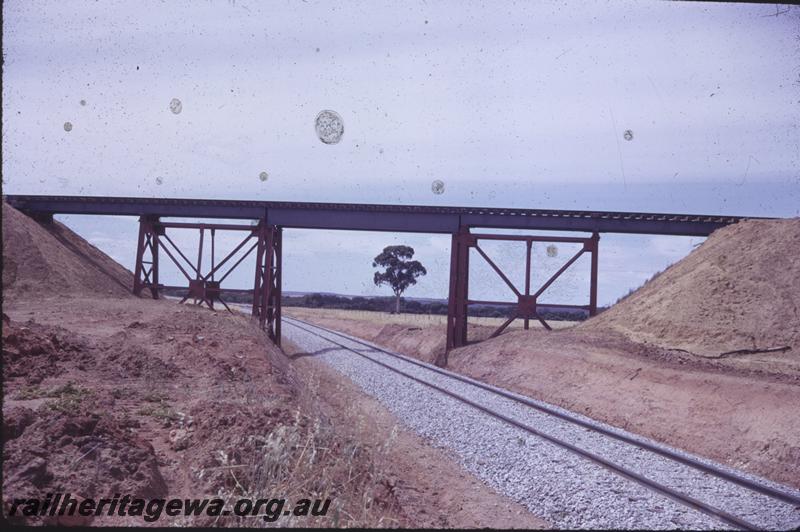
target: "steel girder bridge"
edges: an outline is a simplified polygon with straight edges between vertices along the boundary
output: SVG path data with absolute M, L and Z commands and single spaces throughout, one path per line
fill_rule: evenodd
M 514 308 L 511 315 L 491 336 L 498 336 L 514 319 L 522 319 L 527 330 L 530 320 L 536 319 L 549 328 L 537 310 L 554 306 L 587 310 L 590 315 L 596 315 L 599 233 L 614 233 L 691 236 L 707 236 L 716 229 L 746 219 L 738 216 L 651 213 L 428 206 L 150 198 L 7 195 L 5 199 L 12 206 L 39 220 L 48 221 L 56 214 L 139 216 L 139 228 L 133 294 L 140 295 L 146 288 L 154 298 L 159 298 L 159 258 L 161 249 L 187 279 L 189 291 L 183 302 L 190 298 L 213 307 L 216 300 L 228 307 L 221 298 L 221 283 L 252 251 L 256 253 L 252 313 L 274 342 L 280 346 L 282 249 L 282 229 L 294 228 L 451 234 L 451 253 L 447 327 L 447 350 L 467 343 L 467 313 L 469 305 L 480 304 L 508 305 Z M 543 292 L 584 253 L 591 257 L 588 305 L 542 304 L 539 299 Z M 468 299 L 470 252 L 473 247 L 514 294 L 515 301 L 481 301 Z M 531 290 L 531 250 L 533 242 L 580 243 L 580 249 L 538 289 Z M 479 244 L 484 240 L 517 241 L 526 245 L 526 275 L 523 289 L 516 287 Z M 167 233 L 168 229 L 200 230 L 200 242 L 196 262 L 191 261 L 175 244 Z M 239 245 L 219 262 L 215 262 L 214 238 L 217 230 L 242 231 L 245 235 Z M 477 228 L 586 232 L 591 237 L 532 236 L 473 232 Z M 242 219 L 256 224 L 186 223 L 162 221 L 169 218 Z M 209 270 L 203 271 L 203 239 L 207 230 L 211 239 L 211 257 Z M 235 263 L 233 258 L 243 247 L 248 249 Z M 230 268 L 222 275 L 223 266 Z

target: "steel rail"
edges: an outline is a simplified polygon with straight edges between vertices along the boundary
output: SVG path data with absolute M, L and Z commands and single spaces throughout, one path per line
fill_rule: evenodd
M 582 427 L 654 453 L 751 490 L 786 503 L 800 506 L 800 498 L 765 485 L 753 481 L 730 472 L 690 457 L 684 456 L 668 449 L 625 435 L 580 418 L 536 402 L 528 398 L 440 368 L 397 353 L 386 350 L 372 344 L 351 337 L 330 329 L 301 320 L 284 316 L 284 319 L 291 319 L 323 330 L 334 335 L 402 360 L 493 393 Z
M 302 320 L 288 318 L 291 325 L 341 347 L 366 359 L 414 381 L 429 387 L 487 414 L 572 452 L 604 467 L 623 477 L 636 482 L 651 490 L 696 510 L 716 518 L 728 524 L 743 530 L 760 530 L 760 528 L 727 512 L 650 479 L 638 473 L 591 452 L 543 432 L 535 428 L 458 394 L 424 380 L 366 355 L 356 350 L 309 329 L 290 322 L 295 321 L 316 327 Z

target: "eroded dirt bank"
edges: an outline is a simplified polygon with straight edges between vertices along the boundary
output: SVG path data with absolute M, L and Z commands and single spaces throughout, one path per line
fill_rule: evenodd
M 45 492 L 62 491 L 85 497 L 110 497 L 116 492 L 147 498 L 255 497 L 332 498 L 331 513 L 326 519 L 298 519 L 285 525 L 371 525 L 401 523 L 406 519 L 387 484 L 380 463 L 383 449 L 340 435 L 335 425 L 299 400 L 303 383 L 293 383 L 273 367 L 267 356 L 279 356 L 249 319 L 166 302 L 78 299 L 50 303 L 46 310 L 33 301 L 6 305 L 7 320 L 3 332 L 4 380 L 4 505 L 8 511 L 9 497 L 42 497 Z M 258 525 L 253 520 L 164 518 L 153 524 L 203 525 L 216 524 Z M 91 524 L 143 525 L 134 518 L 110 518 L 102 515 Z

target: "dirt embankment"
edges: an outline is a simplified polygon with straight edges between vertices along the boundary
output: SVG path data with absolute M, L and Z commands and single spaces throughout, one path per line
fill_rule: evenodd
M 407 522 L 381 466 L 384 448 L 342 435 L 336 423 L 300 400 L 304 383 L 290 382 L 269 360 L 282 357 L 248 318 L 187 306 L 143 300 L 120 301 L 96 298 L 66 300 L 43 307 L 38 302 L 18 301 L 8 311 L 14 319 L 5 325 L 3 342 L 4 372 L 4 503 L 7 512 L 10 498 L 34 497 L 49 492 L 68 492 L 81 497 L 107 498 L 118 492 L 147 498 L 256 497 L 284 496 L 291 501 L 306 498 L 332 498 L 331 512 L 326 519 L 299 519 L 286 524 L 327 526 L 331 524 L 371 525 Z M 214 518 L 162 518 L 155 524 L 212 525 Z M 142 525 L 133 518 L 97 517 L 91 524 Z M 228 519 L 219 524 L 254 525 L 251 521 Z
M 133 284 L 133 274 L 59 222 L 38 224 L 3 201 L 2 222 L 3 250 L 3 264 L 2 281 L 4 298 L 25 297 L 60 297 L 67 294 L 74 295 L 100 294 L 113 297 L 130 298 Z
M 755 220 L 738 223 L 715 231 L 703 244 L 631 295 L 605 312 L 579 326 L 587 330 L 616 330 L 639 342 L 651 343 L 663 348 L 684 350 L 701 356 L 722 357 L 769 351 L 790 351 L 794 357 L 800 357 L 800 231 L 800 218 L 769 221 Z

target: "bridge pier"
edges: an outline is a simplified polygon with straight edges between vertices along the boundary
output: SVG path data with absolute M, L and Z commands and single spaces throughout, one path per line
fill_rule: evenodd
M 451 248 L 450 282 L 448 306 L 446 349 L 444 356 L 437 360 L 437 364 L 443 366 L 447 364 L 448 353 L 451 349 L 461 347 L 467 344 L 467 322 L 469 305 L 481 304 L 488 305 L 505 305 L 513 307 L 508 318 L 491 334 L 490 338 L 498 336 L 516 319 L 522 319 L 526 330 L 531 319 L 537 319 L 545 329 L 551 330 L 550 326 L 539 314 L 539 308 L 554 306 L 565 308 L 585 310 L 591 317 L 597 313 L 597 286 L 599 235 L 596 231 L 589 238 L 541 236 L 486 234 L 471 233 L 469 228 L 462 226 L 457 233 L 452 234 Z M 543 304 L 539 300 L 543 293 L 568 269 L 585 253 L 591 254 L 589 300 L 589 305 Z M 473 248 L 488 264 L 513 293 L 516 301 L 488 301 L 470 300 L 468 296 L 469 276 L 469 254 Z M 581 248 L 534 293 L 531 289 L 531 264 L 532 246 L 534 242 L 566 243 L 581 244 Z M 526 263 L 525 284 L 523 290 L 519 290 L 499 267 L 479 245 L 480 240 L 518 241 L 526 244 Z
M 451 244 L 450 284 L 449 290 L 446 346 L 447 350 L 465 345 L 467 341 L 467 325 L 469 266 L 469 250 L 474 244 L 473 240 L 468 228 L 462 226 L 458 232 L 452 235 Z M 446 357 L 442 365 L 446 365 Z
M 146 216 L 141 216 L 139 223 L 139 232 L 135 267 L 133 292 L 136 296 L 140 296 L 143 289 L 149 288 L 153 299 L 159 299 L 159 284 L 158 277 L 159 265 L 158 261 L 159 255 L 159 233 L 164 234 L 158 223 L 158 217 Z
M 282 228 L 267 224 L 265 219 L 259 220 L 258 226 L 225 224 L 161 222 L 156 216 L 141 216 L 134 277 L 133 293 L 139 297 L 145 288 L 149 289 L 154 299 L 159 299 L 159 260 L 160 250 L 164 252 L 186 279 L 189 288 L 181 304 L 192 298 L 196 304 L 204 304 L 213 309 L 215 302 L 219 302 L 230 312 L 229 305 L 221 298 L 221 283 L 256 249 L 255 279 L 253 293 L 252 315 L 275 343 L 280 346 L 281 334 L 280 320 L 281 312 L 281 260 Z M 192 262 L 167 233 L 168 229 L 186 229 L 199 230 L 200 237 L 196 263 Z M 215 239 L 217 230 L 247 232 L 245 238 L 219 262 L 215 262 Z M 208 229 L 211 241 L 210 268 L 204 274 L 203 267 L 204 238 Z M 235 255 L 249 244 L 249 248 L 221 275 L 221 268 L 233 260 Z
M 258 318 L 259 324 L 267 333 L 276 345 L 281 346 L 281 304 L 282 250 L 282 228 L 261 222 L 258 228 L 258 246 L 253 297 L 252 315 Z

